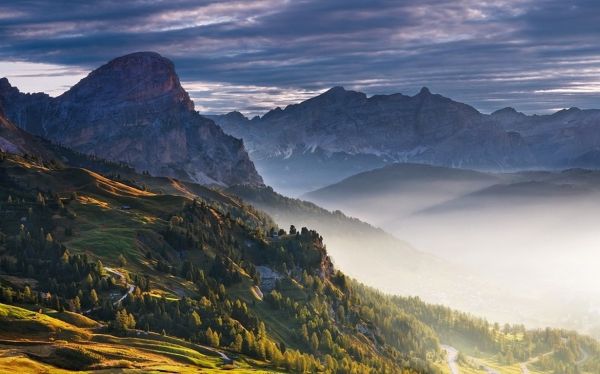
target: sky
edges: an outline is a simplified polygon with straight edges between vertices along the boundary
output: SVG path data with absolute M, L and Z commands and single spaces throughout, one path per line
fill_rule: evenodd
M 600 108 L 600 0 L 256 0 L 234 1 L 189 0 L 141 1 L 28 1 L 6 0 L 0 3 L 0 73 L 25 92 L 46 92 L 54 96 L 63 92 L 95 68 L 118 56 L 138 51 L 155 51 L 173 60 L 181 80 L 200 112 L 212 114 L 238 110 L 248 115 L 261 114 L 272 108 L 298 102 L 338 85 L 372 95 L 393 93 L 416 94 L 423 85 L 432 91 L 472 105 L 484 113 L 510 106 L 527 113 L 546 113 L 569 107 Z

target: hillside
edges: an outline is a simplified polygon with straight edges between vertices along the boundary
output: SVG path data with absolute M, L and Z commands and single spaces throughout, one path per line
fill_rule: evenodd
M 49 159 L 59 159 L 58 155 L 52 151 L 52 146 L 49 142 L 34 136 L 20 129 L 7 119 L 2 106 L 0 106 L 0 151 L 8 153 L 19 154 L 34 154 Z
M 404 314 L 399 308 L 379 310 L 374 302 L 352 291 L 355 287 L 331 266 L 318 233 L 304 229 L 274 238 L 267 235 L 271 228 L 250 210 L 233 207 L 221 202 L 144 191 L 82 169 L 60 168 L 10 155 L 3 155 L 1 169 L 2 180 L 1 205 L 3 302 L 15 302 L 83 313 L 104 322 L 113 334 L 130 336 L 133 328 L 176 336 L 270 362 L 271 367 L 295 371 L 302 367 L 315 368 L 331 365 L 377 372 L 396 372 L 394 368 L 405 363 L 417 371 L 434 370 L 425 357 L 441 357 L 435 333 L 412 316 Z M 415 333 L 407 336 L 400 330 L 383 328 L 384 316 L 389 316 Z M 127 311 L 127 320 L 119 318 L 122 308 Z M 119 304 L 115 295 L 127 294 Z M 40 291 L 49 292 L 51 296 L 40 296 Z
M 256 188 L 245 186 L 235 186 L 226 190 L 266 213 L 281 227 L 288 227 L 294 224 L 319 229 L 333 262 L 347 274 L 385 292 L 402 295 L 417 295 L 430 302 L 451 304 L 460 309 L 485 300 L 490 309 L 502 311 L 508 308 L 501 300 L 508 295 L 508 290 L 502 288 L 473 273 L 454 262 L 420 251 L 405 241 L 401 240 L 385 231 L 358 219 L 347 216 L 340 211 L 329 211 L 307 201 L 289 198 L 274 192 L 270 187 Z M 484 295 L 491 296 L 496 296 L 485 299 Z M 489 290 L 488 294 L 481 290 Z
M 86 317 L 68 312 L 57 313 L 49 309 L 37 312 L 0 303 L 0 321 L 2 325 L 0 332 L 0 350 L 3 354 L 0 358 L 0 372 L 11 372 L 16 369 L 23 373 L 37 373 L 41 372 L 64 373 L 80 370 L 115 370 L 133 372 L 171 372 L 190 373 L 197 372 L 214 373 L 233 366 L 209 347 L 190 343 L 183 340 L 141 330 L 129 337 L 110 335 L 102 327 Z M 243 373 L 264 372 L 265 362 L 242 359 L 237 362 L 237 372 Z M 63 319 L 73 319 L 76 315 L 77 322 L 68 322 Z M 79 326 L 83 320 L 87 325 Z
M 374 224 L 380 224 L 388 220 L 402 218 L 425 208 L 474 191 L 503 182 L 502 176 L 468 170 L 418 164 L 397 163 L 388 166 L 357 174 L 332 185 L 310 192 L 301 197 L 330 209 L 340 209 L 353 216 L 359 216 Z

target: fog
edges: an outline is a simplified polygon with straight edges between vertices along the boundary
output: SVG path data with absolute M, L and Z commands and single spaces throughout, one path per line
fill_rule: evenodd
M 444 304 L 480 315 L 495 321 L 521 323 L 534 327 L 552 326 L 571 328 L 598 336 L 600 331 L 600 229 L 600 186 L 597 182 L 600 173 L 578 171 L 565 173 L 536 173 L 488 174 L 492 178 L 475 183 L 471 180 L 462 184 L 456 180 L 448 181 L 430 176 L 426 184 L 420 175 L 407 174 L 395 183 L 369 178 L 372 187 L 346 183 L 307 195 L 312 200 L 328 209 L 337 209 L 383 229 L 406 242 L 417 251 L 435 258 L 435 269 L 428 268 L 427 262 L 419 264 L 426 275 L 421 277 L 413 273 L 398 274 L 396 261 L 411 263 L 405 258 L 383 254 L 385 261 L 353 263 L 358 258 L 347 254 L 359 252 L 360 248 L 348 250 L 348 244 L 340 241 L 337 234 L 325 239 L 334 259 L 343 269 L 366 283 L 392 293 L 421 296 L 425 300 Z M 378 250 L 371 250 L 369 257 L 380 257 Z

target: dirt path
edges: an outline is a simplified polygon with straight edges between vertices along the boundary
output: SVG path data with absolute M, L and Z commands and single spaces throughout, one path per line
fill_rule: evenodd
M 135 285 L 131 283 L 127 283 L 125 275 L 121 272 L 115 269 L 108 267 L 103 267 L 107 272 L 112 274 L 123 280 L 126 284 L 127 290 L 120 298 L 113 302 L 113 306 L 118 306 L 128 295 L 132 294 L 135 289 Z M 86 315 L 92 312 L 101 308 L 102 307 L 98 306 L 84 311 L 83 310 L 82 314 Z
M 581 357 L 581 358 L 575 362 L 577 366 L 581 365 L 586 362 L 589 358 L 589 353 L 583 349 L 581 348 L 580 347 Z
M 120 304 L 128 295 L 132 294 L 135 289 L 135 285 L 131 283 L 127 283 L 125 275 L 119 271 L 115 269 L 108 267 L 104 267 L 104 269 L 108 272 L 113 274 L 117 276 L 126 282 L 126 286 L 128 289 L 126 293 L 122 295 L 119 299 L 112 303 L 116 306 Z
M 460 371 L 457 362 L 458 354 L 458 350 L 453 347 L 446 345 L 441 345 L 441 348 L 446 352 L 447 360 L 448 365 L 452 374 L 460 374 Z

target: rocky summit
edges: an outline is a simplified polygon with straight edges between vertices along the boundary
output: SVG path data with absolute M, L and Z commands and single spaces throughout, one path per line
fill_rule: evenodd
M 196 112 L 187 92 L 182 88 L 173 63 L 155 52 L 139 52 L 117 58 L 95 70 L 65 93 L 55 98 L 42 94 L 22 94 L 4 78 L 0 82 L 0 102 L 5 109 L 7 117 L 15 124 L 28 131 L 82 152 L 110 160 L 126 162 L 140 171 L 146 171 L 154 175 L 167 176 L 200 183 L 225 185 L 244 184 L 261 185 L 262 180 L 245 150 L 242 141 L 225 134 L 213 121 L 202 116 Z

